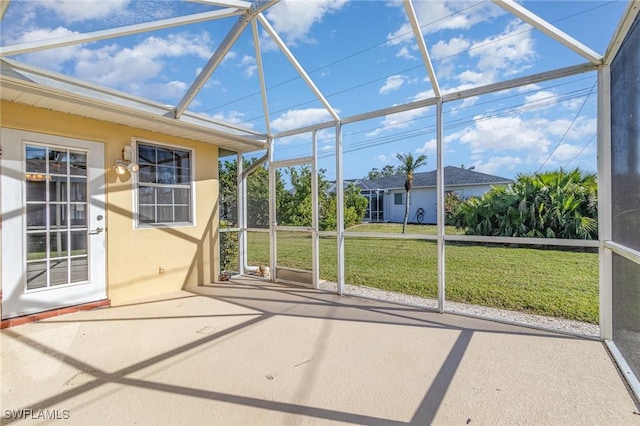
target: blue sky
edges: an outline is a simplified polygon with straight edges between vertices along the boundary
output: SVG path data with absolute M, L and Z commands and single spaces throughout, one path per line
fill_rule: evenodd
M 265 16 L 341 118 L 434 96 L 401 1 L 283 0 L 265 12 Z M 577 167 L 596 171 L 596 73 L 586 74 L 449 103 L 444 108 L 445 165 L 474 166 L 475 170 L 506 177 L 558 167 Z M 442 92 L 446 93 L 587 62 L 582 58 L 489 1 L 413 1 Z M 20 61 L 175 106 L 237 18 L 231 18 L 18 56 Z M 115 0 L 12 0 L 2 23 L 2 44 L 8 45 L 213 10 L 219 7 L 196 2 Z M 425 108 L 343 126 L 345 178 L 364 177 L 372 167 L 382 168 L 387 164 L 397 165 L 395 154 L 410 152 L 429 156 L 425 171 L 435 168 L 435 108 Z M 193 111 L 265 131 L 253 38 L 249 27 L 189 107 Z M 259 25 L 272 130 L 276 132 L 330 120 L 330 115 Z M 520 3 L 597 53 L 604 54 L 627 3 L 620 1 L 524 1 Z M 275 158 L 292 158 L 310 154 L 309 134 L 277 141 Z M 335 174 L 334 132 L 322 130 L 319 134 L 320 163 L 331 179 Z

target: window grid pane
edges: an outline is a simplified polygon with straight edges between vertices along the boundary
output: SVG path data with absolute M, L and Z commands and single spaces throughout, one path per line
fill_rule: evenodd
M 137 143 L 138 160 L 140 167 L 138 178 L 138 223 L 150 225 L 159 224 L 177 224 L 192 223 L 191 178 L 191 151 L 142 143 Z

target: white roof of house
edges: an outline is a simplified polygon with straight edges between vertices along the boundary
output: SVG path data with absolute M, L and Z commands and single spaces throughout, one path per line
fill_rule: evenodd
M 453 186 L 494 185 L 506 185 L 512 183 L 512 179 L 497 176 L 479 172 L 464 168 L 452 166 L 444 166 L 444 185 L 448 187 Z M 359 180 L 355 182 L 362 189 L 400 189 L 404 190 L 404 184 L 407 176 L 403 174 L 399 174 L 377 178 L 372 180 Z M 421 188 L 436 187 L 437 183 L 437 171 L 433 170 L 428 172 L 415 172 L 412 188 L 416 189 Z

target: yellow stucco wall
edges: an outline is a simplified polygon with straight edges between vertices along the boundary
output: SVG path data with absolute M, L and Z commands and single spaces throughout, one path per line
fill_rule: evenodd
M 8 128 L 100 142 L 104 144 L 105 153 L 107 213 L 107 281 L 108 295 L 113 304 L 120 304 L 141 298 L 211 282 L 216 279 L 218 272 L 218 150 L 217 146 L 133 128 L 3 101 L 1 105 L 1 125 Z M 133 218 L 132 180 L 127 173 L 122 181 L 110 168 L 121 157 L 124 146 L 131 143 L 132 137 L 158 143 L 195 149 L 193 159 L 195 174 L 195 226 L 146 229 L 135 229 Z

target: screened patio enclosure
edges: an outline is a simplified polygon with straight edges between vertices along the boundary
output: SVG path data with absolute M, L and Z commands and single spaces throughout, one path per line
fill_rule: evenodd
M 328 62 L 352 80 L 350 88 L 358 88 L 358 68 L 347 61 L 374 48 L 373 41 L 343 57 L 334 56 L 314 63 L 313 71 L 303 66 L 313 55 L 313 47 L 302 50 L 282 36 L 273 8 L 296 2 L 277 1 L 202 0 L 187 2 L 194 12 L 120 26 L 97 27 L 37 41 L 3 36 L 2 57 L 2 99 L 74 113 L 81 106 L 83 115 L 124 124 L 144 118 L 150 126 L 167 127 L 167 132 L 219 145 L 221 157 L 235 161 L 235 209 L 220 200 L 220 210 L 229 226 L 219 232 L 238 236 L 237 273 L 254 275 L 260 266 L 265 279 L 332 289 L 339 294 L 350 294 L 350 285 L 368 286 L 354 281 L 354 265 L 380 264 L 390 258 L 396 263 L 386 279 L 395 282 L 411 275 L 439 312 L 450 312 L 448 300 L 459 288 L 459 280 L 473 271 L 474 247 L 490 250 L 486 259 L 502 258 L 500 247 L 517 250 L 546 248 L 581 255 L 598 252 L 591 264 L 598 276 L 596 285 L 598 337 L 606 343 L 637 398 L 640 394 L 640 208 L 640 2 L 627 2 L 605 48 L 596 50 L 561 29 L 561 19 L 535 12 L 537 2 L 518 3 L 508 0 L 463 4 L 440 20 L 422 23 L 427 2 L 405 0 L 396 4 L 404 17 L 404 32 L 396 39 L 382 37 L 386 45 L 409 41 L 408 47 L 389 59 L 411 56 L 420 66 L 389 71 L 380 95 L 392 90 L 394 81 L 415 84 L 414 96 L 378 107 L 368 96 L 343 90 L 325 93 L 318 74 Z M 553 144 L 545 145 L 538 170 L 552 160 L 574 123 L 584 122 L 590 106 L 595 112 L 595 145 L 582 144 L 565 159 L 590 152 L 597 167 L 598 195 L 598 240 L 525 237 L 489 237 L 458 234 L 446 226 L 444 168 L 452 157 L 451 140 L 458 138 L 473 160 L 498 141 L 504 128 L 518 121 L 516 115 L 538 102 L 542 109 L 550 107 L 549 93 L 560 86 L 569 89 L 553 102 L 576 105 L 575 92 L 583 97 Z M 204 23 L 222 28 L 212 54 L 195 69 L 195 80 L 179 90 L 177 102 L 139 97 L 134 81 L 127 87 L 133 94 L 114 90 L 107 78 L 97 82 L 81 72 L 67 77 L 60 69 L 43 70 L 42 52 L 125 38 L 148 33 L 179 36 L 179 29 Z M 416 155 L 427 151 L 438 176 L 434 204 L 438 221 L 432 232 L 386 233 L 372 229 L 361 233 L 346 227 L 345 184 L 361 149 L 392 144 L 392 154 L 412 150 Z M 441 42 L 430 25 L 444 32 L 446 19 L 454 20 L 475 7 L 487 8 L 486 20 L 508 15 L 520 30 L 503 34 L 507 39 L 529 31 L 538 34 L 543 51 L 562 56 L 562 67 L 522 65 L 488 80 L 476 78 L 476 69 L 456 70 L 468 79 L 443 85 L 454 66 L 446 60 L 455 39 Z M 219 112 L 203 94 L 207 88 L 221 84 L 215 77 L 242 44 L 251 46 L 257 100 L 243 95 L 234 100 L 219 100 Z M 310 211 L 293 213 L 283 210 L 282 197 L 289 197 L 302 179 L 310 179 L 301 200 L 310 200 Z M 466 124 L 459 114 L 474 105 L 469 119 L 482 124 L 499 117 L 477 139 L 461 130 Z M 335 209 L 320 210 L 325 182 L 335 181 Z M 260 108 L 257 118 L 241 120 L 222 107 L 236 100 L 237 110 Z M 519 272 L 519 261 L 499 266 L 485 262 L 501 280 Z M 524 160 L 505 154 L 492 170 L 495 175 Z M 303 105 L 313 105 L 305 112 L 315 114 L 311 121 L 281 112 Z M 509 109 L 503 104 L 517 93 L 529 93 L 526 103 Z M 289 74 L 276 79 L 268 72 L 275 63 L 287 65 Z M 353 19 L 366 19 L 367 2 L 352 6 Z M 505 291 L 497 280 L 484 290 L 490 299 Z M 540 141 L 512 140 L 504 151 L 529 143 L 533 153 Z M 416 150 L 405 143 L 411 137 L 422 137 L 425 145 Z M 407 245 L 423 262 L 405 264 Z M 12 15 L 12 2 L 2 1 L 3 20 Z M 595 81 L 591 89 L 571 86 L 588 77 Z M 513 46 L 497 53 L 509 57 L 519 46 Z M 501 67 L 500 63 L 477 64 L 486 70 Z M 268 194 L 267 205 L 257 196 L 258 188 Z M 342 106 L 346 98 L 359 100 L 354 106 Z M 372 36 L 347 34 L 349 41 Z M 479 52 L 468 45 L 470 57 Z M 407 201 L 400 195 L 398 209 Z M 407 122 L 416 126 L 411 134 Z M 294 254 L 300 261 L 289 263 Z M 200 199 L 198 203 L 216 202 Z

